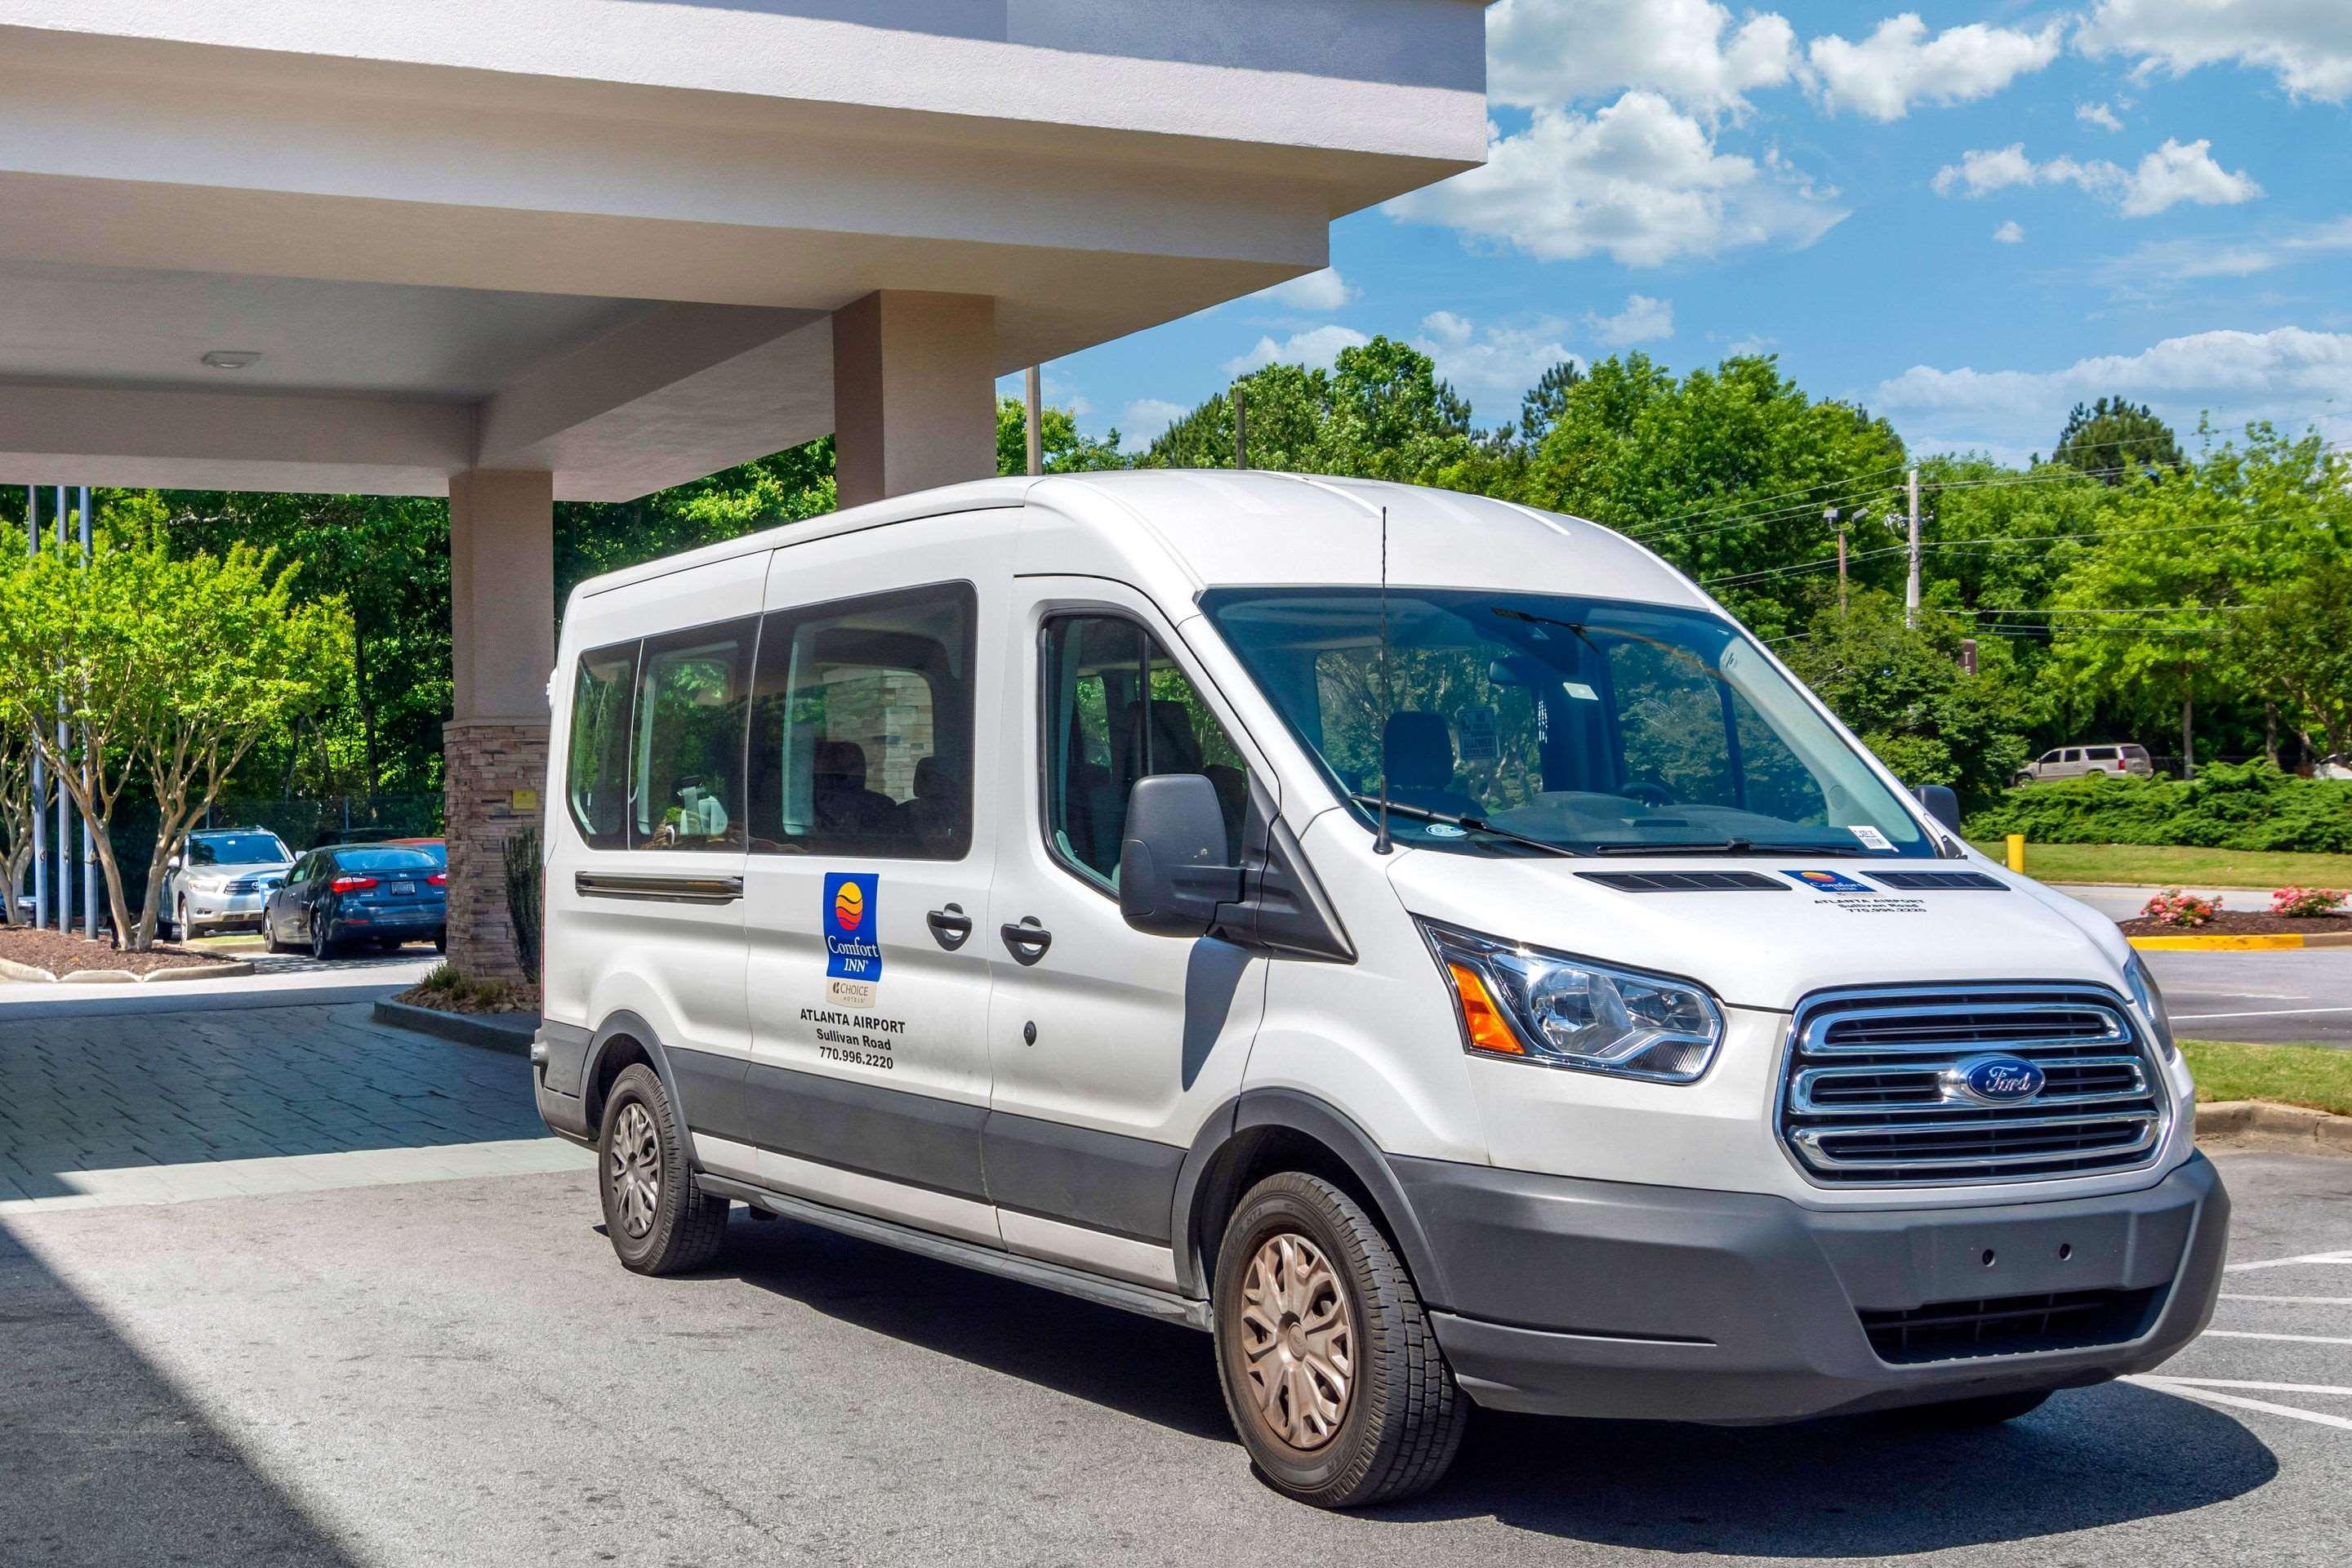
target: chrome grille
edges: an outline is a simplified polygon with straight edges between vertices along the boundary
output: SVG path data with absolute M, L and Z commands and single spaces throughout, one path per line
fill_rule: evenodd
M 224 884 L 223 892 L 232 895 L 249 894 L 271 889 L 280 885 L 283 879 L 281 874 L 233 879 Z
M 2159 1076 L 2122 1002 L 2108 993 L 2088 988 L 2013 986 L 1979 989 L 1852 992 L 1809 998 L 1797 1010 L 1781 1102 L 1781 1135 L 1807 1176 L 1824 1184 L 1942 1184 L 2054 1177 L 2135 1168 L 2153 1162 L 2163 1138 L 2168 1109 Z M 1969 1096 L 1958 1084 L 1968 1058 L 1990 1053 L 2021 1058 L 2042 1071 L 2041 1090 L 2021 1102 L 1988 1104 Z

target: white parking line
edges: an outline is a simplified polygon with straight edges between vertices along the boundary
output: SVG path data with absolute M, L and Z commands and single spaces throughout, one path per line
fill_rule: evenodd
M 2222 1292 L 2218 1300 L 2228 1300 L 2283 1304 L 2303 1304 L 2341 1306 L 2352 1306 L 2352 1297 L 2321 1297 L 2245 1294 Z
M 2202 1387 L 2289 1393 L 2300 1393 L 2323 1395 L 2352 1395 L 2352 1386 L 2319 1385 L 2259 1381 L 2184 1377 L 2156 1375 L 2135 1381 Z
M 2256 1269 L 2306 1265 L 2352 1264 L 2352 1251 L 2303 1255 L 2283 1258 L 2233 1263 L 2226 1266 L 2224 1272 L 2235 1272 Z
M 2170 1015 L 2174 1022 L 2215 1020 L 2236 1018 L 2343 1013 L 2352 1013 L 2352 1006 L 2339 1007 L 2304 1008 L 2211 1013 L 2192 1015 Z
M 2216 1392 L 2208 1388 L 2149 1376 L 2132 1376 L 2124 1380 L 2160 1392 L 2210 1403 L 2283 1416 L 2352 1432 L 2352 1418 L 2306 1410 L 2269 1402 Z
M 2215 1330 L 2208 1329 L 2202 1337 L 2209 1338 L 2219 1337 L 2352 1346 L 2352 1338 L 2318 1336 L 2287 1333 Z

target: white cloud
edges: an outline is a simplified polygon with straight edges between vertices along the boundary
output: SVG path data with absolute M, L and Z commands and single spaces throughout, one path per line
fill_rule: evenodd
M 1629 294 L 1622 310 L 1608 318 L 1589 312 L 1586 319 L 1595 339 L 1606 347 L 1620 348 L 1636 343 L 1670 338 L 1674 332 L 1672 302 L 1636 293 Z
M 1263 336 L 1250 351 L 1224 363 L 1223 369 L 1228 376 L 1241 375 L 1276 363 L 1303 364 L 1310 367 L 1331 368 L 1342 349 L 1362 346 L 1370 341 L 1365 334 L 1333 322 L 1291 334 L 1285 342 L 1278 343 L 1270 336 Z
M 1846 216 L 1832 190 L 1815 187 L 1771 152 L 1759 161 L 1717 151 L 1713 133 L 1655 93 L 1636 90 L 1592 114 L 1538 108 L 1528 131 L 1505 137 L 1492 128 L 1486 165 L 1390 202 L 1385 210 L 1398 219 L 1444 224 L 1478 239 L 1505 244 L 1548 261 L 1604 253 L 1628 266 L 1649 266 L 1765 243 L 1809 246 Z
M 2077 104 L 2074 116 L 2078 121 L 2097 126 L 2110 132 L 2119 132 L 2124 128 L 2122 121 L 2115 114 L 2108 103 L 2104 101 L 2095 104 Z
M 1483 327 L 1452 311 L 1439 310 L 1423 318 L 1421 333 L 1411 345 L 1434 361 L 1437 374 L 1476 405 L 1515 406 L 1519 396 L 1551 366 L 1565 361 L 1585 363 L 1560 342 L 1564 324 L 1549 317 L 1517 325 Z
M 2215 278 L 2243 278 L 2271 271 L 2310 258 L 2352 253 L 2352 216 L 2324 223 L 2298 226 L 2265 234 L 2179 238 L 2147 242 L 2102 264 L 2097 272 L 2110 289 L 2121 295 L 2147 297 L 2149 284 L 2190 282 Z
M 2003 221 L 1994 230 L 1991 237 L 1998 243 L 2011 245 L 2019 244 L 2023 241 L 2025 231 L 2018 222 L 2011 219 Z
M 1328 267 L 1261 290 L 1255 298 L 1271 300 L 1297 310 L 1326 311 L 1340 309 L 1356 298 L 1358 290 L 1346 282 L 1337 268 Z
M 1175 420 L 1190 411 L 1185 405 L 1160 399 L 1143 398 L 1130 401 L 1125 406 L 1118 426 L 1121 450 L 1131 453 L 1142 451 Z
M 2226 62 L 2273 71 L 2280 84 L 2297 96 L 2340 102 L 2352 94 L 2352 8 L 2338 0 L 2099 0 L 2075 35 L 2076 47 L 2094 58 L 2117 54 L 2134 61 L 2136 73 L 2145 79 L 2160 68 L 2176 77 L 2205 65 Z
M 2008 86 L 2016 77 L 2048 67 L 2059 52 L 2063 26 L 2055 22 L 2032 34 L 1975 23 L 1950 28 L 1930 37 L 1925 22 L 1916 14 L 1906 13 L 1885 19 L 1860 44 L 1832 34 L 1812 40 L 1807 51 L 1829 111 L 1849 109 L 1881 122 L 1902 119 L 1915 102 L 1949 104 L 1985 97 Z
M 1779 340 L 1774 335 L 1750 334 L 1727 344 L 1725 351 L 1726 357 L 1759 356 L 1772 353 L 1777 349 Z
M 1941 168 L 1930 183 L 1938 195 L 1964 194 L 1973 198 L 2012 186 L 2071 184 L 2095 196 L 2117 202 L 2125 216 L 2148 216 L 2187 201 L 2199 205 L 2236 205 L 2262 196 L 2263 188 L 2242 171 L 2226 172 L 2211 158 L 2208 138 L 2186 144 L 2168 138 L 2158 149 L 2144 156 L 2136 169 L 2129 172 L 2106 160 L 2078 161 L 2066 155 L 2036 164 L 2018 142 L 2003 148 L 1964 152 L 1960 163 Z
M 2352 409 L 2352 334 L 2284 328 L 2264 332 L 2213 331 L 2165 340 L 2137 354 L 2090 357 L 2050 372 L 1947 370 L 1920 365 L 1879 384 L 1869 399 L 1874 409 L 1937 431 L 1937 440 L 1914 445 L 1989 445 L 2013 450 L 2013 444 L 2039 442 L 2046 451 L 2071 405 L 2107 394 L 2149 402 L 2180 429 L 2192 426 L 2200 411 L 2210 409 L 2217 427 L 2232 430 L 2251 419 L 2268 418 L 2294 432 L 2327 416 L 2324 405 L 2333 397 L 2339 408 Z M 2352 426 L 2352 414 L 2338 414 L 2335 434 Z
M 1709 0 L 1502 0 L 1487 16 L 1488 91 L 1494 102 L 1519 107 L 1549 108 L 1577 98 L 1612 96 L 1627 87 L 1652 89 L 1685 106 L 1713 114 L 1745 110 L 1748 90 L 1787 84 L 1798 68 L 1793 27 L 1777 13 L 1751 14 L 1735 28 L 1731 11 Z

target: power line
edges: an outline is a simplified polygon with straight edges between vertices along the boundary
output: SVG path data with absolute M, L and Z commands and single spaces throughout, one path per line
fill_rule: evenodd
M 1969 549 L 2022 549 L 2048 546 L 2063 541 L 2214 531 L 2257 526 L 2275 521 L 2266 518 L 2152 528 L 2091 531 L 2015 539 L 1989 539 L 1927 542 L 1922 544 L 1922 550 Z M 1705 579 L 1702 585 L 1734 584 L 1833 568 L 1837 562 L 1832 557 L 1742 574 Z M 1906 552 L 1907 545 L 1895 545 L 1859 552 L 1848 558 L 1853 562 Z

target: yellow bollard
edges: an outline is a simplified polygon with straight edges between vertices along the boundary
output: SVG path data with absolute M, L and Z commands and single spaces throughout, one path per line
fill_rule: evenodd
M 2022 874 L 2025 869 L 2025 837 L 2021 834 L 2011 834 L 2006 836 L 2006 862 L 2009 869 Z

